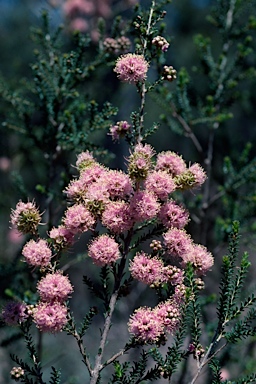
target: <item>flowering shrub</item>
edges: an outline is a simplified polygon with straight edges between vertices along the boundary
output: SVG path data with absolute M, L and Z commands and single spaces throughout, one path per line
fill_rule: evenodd
M 162 7 L 169 1 L 157 3 L 153 0 L 148 11 L 137 6 L 131 28 L 134 38 L 134 46 L 126 36 L 109 37 L 99 43 L 102 63 L 111 66 L 111 74 L 121 84 L 138 93 L 138 108 L 129 115 L 112 121 L 118 111 L 106 102 L 100 111 L 94 100 L 82 101 L 75 85 L 91 75 L 93 65 L 81 70 L 84 38 L 77 34 L 77 53 L 64 54 L 59 60 L 54 54 L 55 45 L 45 46 L 51 52 L 48 70 L 58 84 L 54 94 L 44 90 L 47 76 L 41 74 L 46 63 L 40 58 L 39 65 L 34 65 L 40 102 L 46 101 L 45 112 L 49 119 L 46 132 L 41 133 L 42 140 L 34 136 L 35 141 L 51 165 L 51 181 L 48 185 L 46 211 L 41 213 L 35 202 L 19 201 L 11 213 L 11 226 L 27 237 L 21 251 L 23 267 L 29 275 L 29 295 L 21 291 L 2 308 L 2 320 L 7 325 L 18 327 L 24 339 L 30 359 L 29 364 L 16 354 L 11 357 L 17 365 L 11 369 L 11 379 L 29 384 L 45 384 L 41 359 L 41 341 L 37 347 L 33 334 L 36 327 L 41 336 L 45 333 L 57 335 L 61 331 L 73 337 L 87 371 L 88 383 L 140 383 L 163 380 L 175 381 L 182 363 L 192 365 L 191 372 L 185 372 L 187 382 L 193 384 L 199 382 L 202 371 L 207 365 L 211 370 L 212 383 L 221 384 L 221 354 L 223 348 L 242 339 L 256 334 L 254 324 L 256 318 L 254 294 L 250 292 L 242 301 L 239 296 L 250 264 L 246 253 L 238 261 L 239 222 L 235 221 L 229 226 L 229 250 L 223 261 L 219 297 L 215 302 L 217 313 L 215 323 L 205 326 L 203 322 L 206 298 L 202 293 L 209 274 L 214 266 L 214 253 L 203 242 L 199 243 L 193 233 L 193 225 L 203 217 L 208 203 L 210 170 L 211 152 L 206 160 L 206 170 L 197 162 L 186 162 L 181 155 L 170 149 L 159 152 L 146 140 L 157 129 L 157 123 L 149 127 L 146 121 L 146 100 L 159 94 L 173 108 L 172 115 L 178 120 L 197 148 L 199 144 L 185 119 L 185 108 L 180 100 L 187 100 L 185 89 L 187 79 L 184 70 L 179 74 L 171 65 L 165 65 L 165 56 L 170 45 L 167 39 L 159 34 L 163 31 L 159 23 L 166 17 Z M 98 158 L 107 153 L 91 143 L 85 146 L 85 126 L 91 132 L 99 127 L 109 129 L 107 135 L 116 143 L 125 140 L 128 145 L 128 154 L 124 157 L 122 170 L 112 168 Z M 90 308 L 79 326 L 72 305 L 79 283 L 66 272 L 78 247 L 83 251 L 83 266 L 80 277 L 90 290 L 95 304 Z M 87 31 L 86 20 L 80 21 L 80 15 L 110 17 L 110 2 L 66 0 L 64 10 L 67 17 L 76 21 L 76 29 Z M 72 169 L 75 176 L 68 174 L 61 186 L 62 197 L 51 188 L 55 183 L 57 159 L 71 149 L 77 153 L 77 160 Z M 120 323 L 115 313 L 122 314 L 120 302 L 126 307 L 129 314 L 125 327 L 128 337 L 122 348 L 115 346 L 107 352 L 111 328 L 118 336 Z M 93 324 L 97 315 L 101 316 L 99 344 L 93 360 L 90 346 L 86 342 L 86 332 Z M 211 135 L 220 123 L 221 103 L 218 99 L 211 112 L 209 103 L 204 109 L 203 121 L 213 125 Z M 150 305 L 139 303 L 137 287 L 144 287 L 149 293 Z M 179 110 L 173 106 L 174 98 L 168 92 L 169 82 L 177 81 L 177 103 Z M 60 371 L 52 367 L 50 384 L 60 383 Z M 256 381 L 256 373 L 251 373 L 236 383 L 247 383 Z M 198 198 L 202 203 L 198 218 L 192 200 Z M 227 24 L 233 16 L 233 1 L 227 11 Z M 132 350 L 141 352 L 132 366 Z M 39 184 L 37 188 L 43 194 L 45 189 Z M 81 307 L 89 307 L 79 298 Z M 150 71 L 154 72 L 155 80 L 151 80 Z M 49 33 L 44 45 L 52 39 Z M 200 195 L 201 188 L 205 188 L 204 196 Z M 87 113 L 83 122 L 85 109 Z M 190 214 L 191 205 L 194 212 Z

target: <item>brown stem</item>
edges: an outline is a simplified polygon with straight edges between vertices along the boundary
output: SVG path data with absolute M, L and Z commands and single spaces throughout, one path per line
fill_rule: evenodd
M 141 99 L 140 112 L 139 130 L 138 134 L 137 143 L 140 143 L 142 140 L 142 132 L 144 124 L 144 114 L 145 102 L 145 98 L 147 90 L 146 86 L 144 81 L 140 90 Z M 155 0 L 152 0 L 149 16 L 146 33 L 146 36 L 143 43 L 143 47 L 142 54 L 145 55 L 145 53 L 147 46 L 147 37 L 149 37 L 152 20 L 155 4 Z
M 201 153 L 203 152 L 202 146 L 201 145 L 194 133 L 189 125 L 181 115 L 176 112 L 175 107 L 172 103 L 173 112 L 172 113 L 173 117 L 177 119 L 182 126 L 186 134 L 186 136 L 190 138 L 195 146 L 198 152 Z
M 102 360 L 108 334 L 110 329 L 112 316 L 114 311 L 116 302 L 118 297 L 118 290 L 115 290 L 112 295 L 110 300 L 108 313 L 106 317 L 103 331 L 97 356 L 96 356 L 94 369 L 91 371 L 91 375 L 90 384 L 96 384 L 99 376 L 100 371 L 103 369 L 104 365 L 102 365 Z

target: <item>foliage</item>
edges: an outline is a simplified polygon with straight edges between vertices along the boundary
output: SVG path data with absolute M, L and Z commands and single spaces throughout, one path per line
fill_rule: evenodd
M 243 349 L 248 355 L 248 362 L 253 361 L 256 331 L 256 298 L 251 281 L 251 263 L 243 245 L 254 240 L 256 158 L 251 137 L 234 146 L 235 137 L 223 148 L 231 126 L 242 117 L 246 108 L 236 111 L 239 102 L 249 109 L 254 97 L 248 89 L 255 81 L 254 37 L 256 25 L 255 17 L 250 14 L 255 1 L 216 0 L 207 17 L 211 36 L 198 32 L 193 39 L 195 60 L 187 63 L 176 60 L 178 71 L 169 65 L 168 47 L 175 47 L 175 39 L 168 36 L 166 9 L 174 9 L 169 0 L 154 1 L 135 4 L 129 21 L 117 14 L 110 28 L 104 19 L 99 19 L 97 39 L 76 30 L 68 38 L 61 27 L 53 27 L 48 11 L 41 12 L 41 27 L 32 28 L 32 39 L 35 49 L 30 74 L 17 85 L 2 76 L 0 83 L 2 132 L 13 145 L 13 159 L 23 165 L 14 167 L 14 172 L 6 177 L 9 190 L 1 195 L 7 205 L 20 200 L 11 216 L 11 224 L 15 226 L 23 213 L 19 206 L 34 210 L 35 199 L 40 208 L 42 221 L 36 230 L 23 237 L 12 262 L 7 265 L 5 257 L 0 263 L 1 288 L 5 299 L 11 299 L 19 304 L 10 315 L 12 306 L 3 305 L 1 329 L 7 332 L 1 340 L 1 346 L 12 351 L 16 343 L 24 342 L 26 354 L 11 353 L 11 358 L 20 370 L 15 380 L 29 384 L 55 384 L 87 381 L 91 384 L 109 383 L 140 384 L 155 382 L 200 383 L 203 368 L 207 374 L 204 382 L 219 384 L 256 382 L 255 368 L 242 361 L 232 377 L 233 350 Z M 69 366 L 55 367 L 55 360 L 44 354 L 49 339 L 60 330 L 76 343 L 76 350 Z M 159 129 L 184 146 L 189 165 L 175 151 L 175 144 L 164 153 L 154 149 L 147 143 L 161 144 Z M 191 214 L 187 232 L 174 214 L 164 220 L 166 205 L 175 203 L 176 209 L 186 206 Z M 33 264 L 27 258 L 25 248 L 28 244 L 37 246 L 42 238 L 51 255 L 49 263 L 38 266 L 41 248 L 32 253 Z M 55 285 L 56 297 L 48 302 L 42 294 L 44 278 L 66 278 L 61 288 Z M 171 153 L 182 169 L 176 173 L 160 166 L 162 156 Z M 120 84 L 113 71 L 118 56 L 121 60 L 130 84 Z M 156 174 L 171 181 L 173 187 L 167 193 L 149 179 Z M 173 229 L 184 239 L 177 243 L 178 252 L 172 249 L 175 239 L 167 240 Z M 117 175 L 130 184 L 125 192 L 118 190 Z M 110 168 L 120 157 L 125 159 L 121 166 L 126 172 Z M 117 48 L 120 40 L 131 43 L 129 50 Z M 73 283 L 67 294 L 68 271 Z M 132 74 L 137 69 L 140 81 L 133 81 Z M 19 330 L 11 332 L 6 326 L 15 324 Z M 116 140 L 122 151 L 115 158 Z M 212 266 L 211 252 L 216 255 L 213 270 L 208 273 Z M 81 209 L 81 213 L 71 214 L 73 207 Z M 132 56 L 134 68 L 126 69 Z M 99 246 L 101 239 L 107 239 L 105 247 Z M 135 269 L 136 258 L 144 261 Z M 82 367 L 73 364 L 75 360 L 82 361 Z M 225 366 L 230 377 L 223 378 Z M 53 230 L 66 230 L 53 236 Z M 45 368 L 47 358 L 52 369 Z M 50 332 L 46 339 L 43 334 L 46 329 Z M 46 312 L 55 306 L 56 313 Z M 194 192 L 202 184 L 202 191 Z M 207 177 L 200 164 L 204 165 Z

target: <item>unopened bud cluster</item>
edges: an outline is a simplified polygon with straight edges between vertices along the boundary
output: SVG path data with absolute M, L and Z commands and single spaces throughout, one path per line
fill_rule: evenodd
M 24 373 L 25 373 L 23 369 L 20 367 L 13 367 L 11 371 L 10 372 L 11 379 L 16 380 L 14 381 L 19 381 L 24 377 Z
M 163 73 L 162 75 L 164 79 L 170 82 L 174 81 L 177 77 L 177 71 L 172 67 L 174 66 L 167 66 L 165 65 L 163 69 Z
M 152 43 L 154 45 L 158 48 L 159 48 L 164 52 L 166 52 L 168 49 L 169 48 L 169 44 L 165 38 L 161 36 L 157 36 L 153 38 Z

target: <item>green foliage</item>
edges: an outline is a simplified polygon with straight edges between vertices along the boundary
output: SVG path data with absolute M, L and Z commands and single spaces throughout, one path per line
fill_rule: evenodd
M 109 367 L 112 377 L 108 384 L 142 384 L 159 379 L 174 380 L 181 367 L 191 383 L 195 383 L 203 368 L 207 366 L 212 370 L 212 384 L 254 382 L 256 377 L 254 373 L 237 381 L 221 381 L 222 350 L 229 344 L 236 344 L 256 336 L 255 293 L 245 291 L 250 264 L 247 251 L 239 257 L 240 226 L 237 219 L 244 221 L 242 229 L 245 233 L 249 224 L 243 220 L 253 220 L 255 205 L 256 162 L 252 143 L 241 143 L 242 149 L 232 153 L 229 147 L 219 150 L 225 140 L 231 119 L 236 117 L 236 103 L 245 103 L 248 81 L 254 84 L 256 76 L 253 53 L 256 19 L 248 11 L 254 2 L 217 0 L 207 18 L 211 25 L 211 37 L 199 32 L 194 38 L 193 54 L 199 55 L 191 68 L 184 62 L 179 67 L 176 83 L 170 85 L 163 76 L 163 67 L 167 62 L 166 55 L 152 44 L 152 39 L 160 34 L 165 35 L 165 8 L 170 0 L 152 1 L 150 8 L 145 10 L 142 3 L 135 6 L 134 17 L 127 25 L 118 14 L 109 32 L 104 19 L 98 22 L 99 40 L 98 45 L 80 32 L 73 32 L 72 41 L 66 42 L 61 27 L 52 31 L 48 14 L 42 13 L 42 27 L 33 29 L 32 38 L 36 48 L 30 76 L 21 82 L 18 89 L 13 89 L 2 77 L 0 83 L 2 131 L 18 139 L 13 148 L 22 164 L 12 175 L 12 184 L 16 184 L 16 195 L 26 199 L 34 189 L 39 194 L 48 224 L 44 232 L 59 224 L 59 220 L 66 206 L 62 193 L 70 179 L 70 164 L 76 154 L 88 149 L 107 163 L 110 158 L 109 151 L 101 146 L 102 132 L 106 131 L 116 117 L 126 119 L 133 93 L 137 91 L 140 102 L 133 112 L 129 112 L 132 129 L 126 137 L 129 149 L 149 139 L 159 128 L 159 122 L 176 134 L 190 139 L 193 144 L 197 161 L 205 164 L 208 178 L 201 193 L 186 194 L 177 198 L 193 209 L 189 231 L 196 233 L 201 243 L 216 249 L 216 237 L 212 230 L 214 226 L 221 233 L 218 245 L 223 248 L 229 234 L 229 246 L 227 255 L 223 257 L 222 272 L 217 310 L 217 319 L 210 318 L 214 303 L 210 296 L 204 297 L 200 290 L 203 284 L 192 265 L 188 264 L 185 274 L 185 300 L 181 309 L 179 327 L 168 341 L 167 352 L 162 347 L 167 341 L 164 336 L 154 345 L 144 345 L 134 337 L 121 349 L 110 353 L 111 357 L 105 358 L 105 347 L 110 344 L 109 331 L 114 325 L 113 314 L 119 304 L 125 318 L 132 313 L 120 302 L 131 293 L 133 286 L 128 264 L 134 253 L 142 248 L 147 249 L 149 239 L 160 237 L 167 229 L 156 219 L 139 224 L 126 234 L 111 234 L 119 244 L 121 258 L 117 263 L 101 268 L 96 278 L 94 266 L 89 266 L 83 279 L 90 292 L 87 312 L 77 329 L 74 312 L 68 311 L 68 321 L 63 330 L 74 337 L 92 384 L 99 384 L 108 380 L 102 371 Z M 135 53 L 143 55 L 150 64 L 151 70 L 145 83 L 138 83 L 129 94 L 125 85 L 120 92 L 112 72 L 115 55 L 105 52 L 103 41 L 108 32 L 114 38 L 128 35 L 133 37 Z M 0 264 L 0 276 L 9 282 L 2 281 L 5 296 L 34 304 L 37 300 L 35 280 L 41 278 L 45 271 L 27 271 L 18 261 L 18 255 L 12 265 Z M 26 372 L 20 381 L 29 384 L 44 384 L 39 352 L 31 334 L 30 318 L 21 328 L 29 358 L 29 363 L 12 354 L 12 359 Z M 101 321 L 99 343 L 95 359 L 91 359 L 86 347 L 87 339 L 94 342 L 93 321 L 99 312 Z M 174 285 L 165 283 L 154 290 L 161 302 L 175 297 Z M 134 362 L 124 362 L 118 358 L 135 348 L 140 348 L 140 353 Z M 9 346 L 22 337 L 18 331 L 1 340 L 1 346 Z M 152 117 L 148 94 L 161 110 L 159 118 Z M 52 367 L 49 384 L 60 384 L 60 371 Z M 197 366 L 197 372 L 193 378 L 186 368 L 192 359 Z M 139 284 L 133 291 L 147 301 L 147 292 Z M 111 102 L 122 95 L 123 107 L 118 110 Z M 166 256 L 164 247 L 152 256 Z M 138 304 L 134 293 L 130 300 L 134 306 Z M 167 266 L 173 262 L 167 257 L 163 262 Z M 23 166 L 29 171 L 27 175 L 20 170 Z M 93 228 L 92 237 L 100 234 Z M 58 251 L 53 257 L 60 258 Z M 52 273 L 59 261 L 55 262 Z M 30 164 L 33 160 L 33 173 Z
M 148 354 L 143 350 L 138 361 L 134 362 L 133 366 L 129 363 L 120 364 L 117 360 L 114 364 L 115 372 L 109 384 L 113 383 L 122 384 L 137 384 L 145 382 L 146 379 L 150 381 L 158 379 L 160 376 L 160 372 L 156 367 L 149 370 L 146 369 L 147 366 Z
M 49 383 L 50 384 L 59 384 L 61 383 L 60 378 L 61 380 L 61 375 L 59 370 L 57 370 L 53 367 L 51 367 L 52 369 L 51 377 Z

